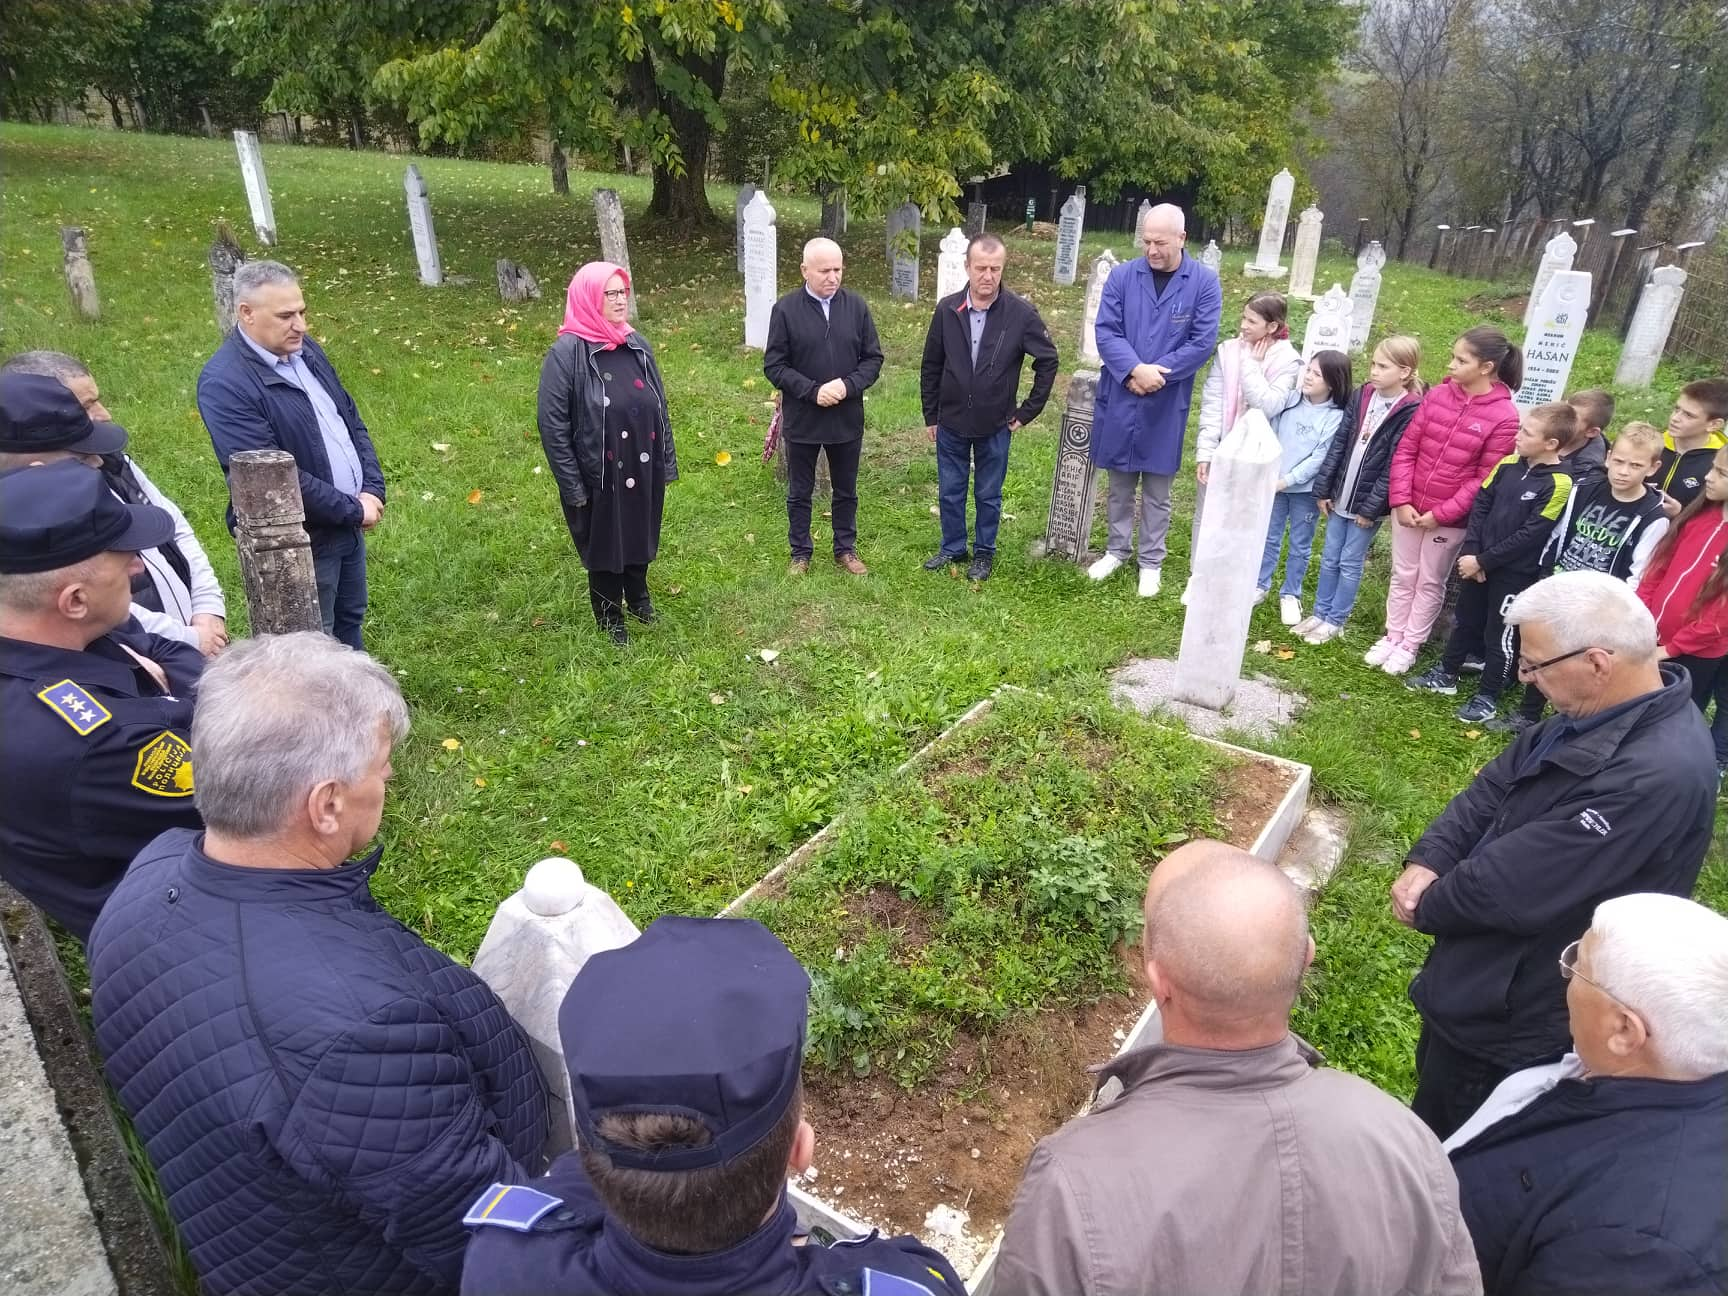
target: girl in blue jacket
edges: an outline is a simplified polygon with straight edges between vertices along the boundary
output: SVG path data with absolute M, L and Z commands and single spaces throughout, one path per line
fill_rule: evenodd
M 1280 475 L 1260 570 L 1256 600 L 1264 599 L 1270 588 L 1287 528 L 1290 540 L 1280 601 L 1280 620 L 1289 627 L 1302 621 L 1301 592 L 1306 575 L 1319 514 L 1312 486 L 1334 435 L 1341 424 L 1353 390 L 1350 360 L 1344 352 L 1325 350 L 1316 353 L 1306 364 L 1296 392 L 1291 392 L 1273 424 L 1281 449 Z M 1243 373 L 1244 395 L 1249 402 L 1260 404 L 1253 387 L 1256 380 Z

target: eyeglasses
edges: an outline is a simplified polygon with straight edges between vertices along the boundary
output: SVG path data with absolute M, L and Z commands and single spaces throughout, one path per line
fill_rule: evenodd
M 615 301 L 620 300 L 625 300 L 628 296 L 628 289 L 620 289 L 618 290 L 604 290 L 603 294 L 606 299 Z
M 1590 985 L 1628 1011 L 1634 1011 L 1622 1000 L 1600 983 L 1582 973 L 1577 967 L 1577 962 L 1581 943 L 1581 939 L 1572 942 L 1563 949 L 1558 960 L 1562 980 L 1569 980 L 1575 977 Z M 1646 1035 L 1650 1034 L 1649 1023 L 1638 1013 L 1640 1020 L 1644 1021 Z
M 1520 655 L 1517 661 L 1517 670 L 1520 675 L 1533 676 L 1555 665 L 1593 650 L 1597 650 L 1612 655 L 1614 650 L 1593 646 L 1586 646 L 1533 664 Z

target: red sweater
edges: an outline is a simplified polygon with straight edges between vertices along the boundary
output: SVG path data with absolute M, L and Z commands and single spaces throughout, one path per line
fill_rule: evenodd
M 1464 527 L 1479 487 L 1498 462 L 1511 453 L 1520 418 L 1507 387 L 1497 381 L 1483 395 L 1471 397 L 1450 377 L 1425 395 L 1393 455 L 1389 471 L 1391 507 L 1408 504 L 1423 512 L 1433 512 L 1438 523 L 1446 527 Z
M 1681 527 L 1675 548 L 1663 559 L 1650 562 L 1637 592 L 1655 618 L 1659 643 L 1673 656 L 1688 655 L 1711 659 L 1728 655 L 1728 597 L 1716 597 L 1694 611 L 1694 603 L 1724 550 L 1728 548 L 1728 519 L 1720 507 L 1707 507 Z

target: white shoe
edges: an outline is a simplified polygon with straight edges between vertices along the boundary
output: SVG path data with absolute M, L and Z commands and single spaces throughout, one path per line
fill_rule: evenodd
M 1193 579 L 1191 576 L 1189 580 L 1185 585 L 1179 601 L 1183 607 L 1189 606 L 1190 596 L 1193 589 Z
M 1123 565 L 1123 560 L 1107 553 L 1095 562 L 1087 569 L 1088 576 L 1095 581 L 1102 581 L 1111 575 Z
M 1387 657 L 1381 667 L 1384 673 L 1395 676 L 1402 675 L 1408 672 L 1416 661 L 1417 652 L 1400 647 L 1391 652 Z
M 1324 644 L 1338 637 L 1342 632 L 1342 627 L 1328 622 L 1321 621 L 1316 627 L 1302 636 L 1307 643 L 1314 645 Z
M 1294 627 L 1302 620 L 1302 607 L 1298 597 L 1284 594 L 1280 599 L 1280 617 L 1282 624 L 1288 627 Z
M 1372 667 L 1381 667 L 1391 653 L 1397 649 L 1397 643 L 1389 638 L 1384 637 L 1372 646 L 1364 655 L 1363 659 L 1364 663 Z
M 1138 596 L 1142 598 L 1148 598 L 1156 596 L 1161 590 L 1161 569 L 1157 567 L 1141 567 L 1139 571 L 1138 588 Z
M 1265 600 L 1269 592 L 1267 588 L 1257 588 L 1255 592 L 1253 601 L 1254 605 L 1258 605 Z
M 1293 634 L 1299 637 L 1304 637 L 1315 630 L 1323 623 L 1320 617 L 1311 615 L 1296 624 L 1292 629 Z

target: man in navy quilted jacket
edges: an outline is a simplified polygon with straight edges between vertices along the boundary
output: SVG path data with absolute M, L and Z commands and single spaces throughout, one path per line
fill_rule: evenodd
M 204 673 L 191 744 L 204 830 L 172 829 L 144 848 L 109 899 L 88 941 L 95 1027 L 109 1078 L 143 1139 L 208 1296 L 329 1296 L 454 1293 L 460 1276 L 464 1207 L 488 1183 L 522 1181 L 542 1168 L 548 1100 L 526 1037 L 488 987 L 382 910 L 368 889 L 382 850 L 356 857 L 379 830 L 392 749 L 408 732 L 407 708 L 390 673 L 370 658 L 316 632 L 240 641 Z

